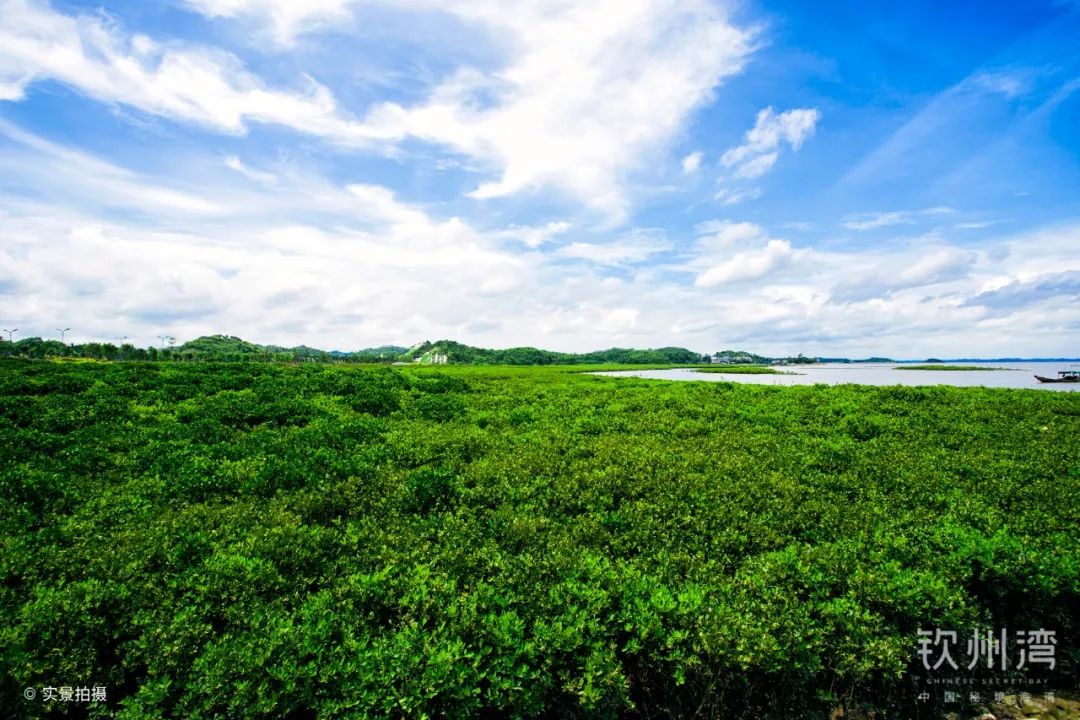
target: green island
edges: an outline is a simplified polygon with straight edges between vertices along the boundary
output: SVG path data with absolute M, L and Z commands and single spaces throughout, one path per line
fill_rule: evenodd
M 85 682 L 108 687 L 108 718 L 509 717 L 622 718 L 739 717 L 939 717 L 958 708 L 916 704 L 909 675 L 925 674 L 916 652 L 919 629 L 954 629 L 964 638 L 971 628 L 1057 628 L 1057 665 L 1048 687 L 1076 688 L 1080 616 L 1080 394 L 949 387 L 764 386 L 730 383 L 675 383 L 582 374 L 583 367 L 410 366 L 256 363 L 49 361 L 0 359 L 1 544 L 0 707 L 26 710 L 22 688 Z
M 930 364 L 918 364 L 914 365 L 899 365 L 894 368 L 896 370 L 938 371 L 989 371 L 1012 370 L 1012 368 L 965 365 Z
M 757 365 L 724 365 L 717 367 L 699 367 L 695 368 L 695 372 L 711 373 L 734 374 L 796 374 L 794 373 L 783 373 L 772 367 Z

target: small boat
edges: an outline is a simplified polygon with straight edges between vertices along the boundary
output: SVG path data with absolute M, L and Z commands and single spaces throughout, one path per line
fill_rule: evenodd
M 1058 372 L 1058 378 L 1049 378 L 1037 375 L 1033 376 L 1040 382 L 1047 383 L 1080 383 L 1080 370 L 1063 370 Z

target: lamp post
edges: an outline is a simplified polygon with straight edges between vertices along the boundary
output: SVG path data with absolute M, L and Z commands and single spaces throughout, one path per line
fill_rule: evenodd
M 71 329 L 69 326 L 68 328 L 60 329 L 58 328 L 57 330 L 60 334 L 60 339 L 63 344 L 65 342 L 65 338 L 66 332 L 70 330 Z
M 8 333 L 8 340 L 9 342 L 13 342 L 13 334 L 18 331 L 18 328 L 14 329 L 10 330 L 6 329 L 2 329 L 2 332 L 4 332 Z

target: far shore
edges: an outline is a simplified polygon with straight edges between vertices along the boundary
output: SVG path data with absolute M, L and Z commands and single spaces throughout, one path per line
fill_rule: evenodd
M 894 368 L 896 370 L 915 370 L 938 371 L 989 371 L 1016 370 L 1016 368 L 992 367 L 986 366 L 964 365 L 930 364 L 919 364 L 917 365 L 900 365 Z
M 710 373 L 737 374 L 780 374 L 795 375 L 801 373 L 796 373 L 784 371 L 779 371 L 772 367 L 759 365 L 725 365 L 718 367 L 701 367 L 693 369 L 695 372 Z

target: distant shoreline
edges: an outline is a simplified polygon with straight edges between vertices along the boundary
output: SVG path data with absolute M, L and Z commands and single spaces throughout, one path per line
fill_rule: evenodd
M 933 364 L 923 364 L 919 365 L 902 365 L 892 369 L 897 370 L 924 371 L 993 371 L 997 370 L 1008 371 L 1017 371 L 1017 368 L 1010 368 L 987 366 L 963 365 Z

